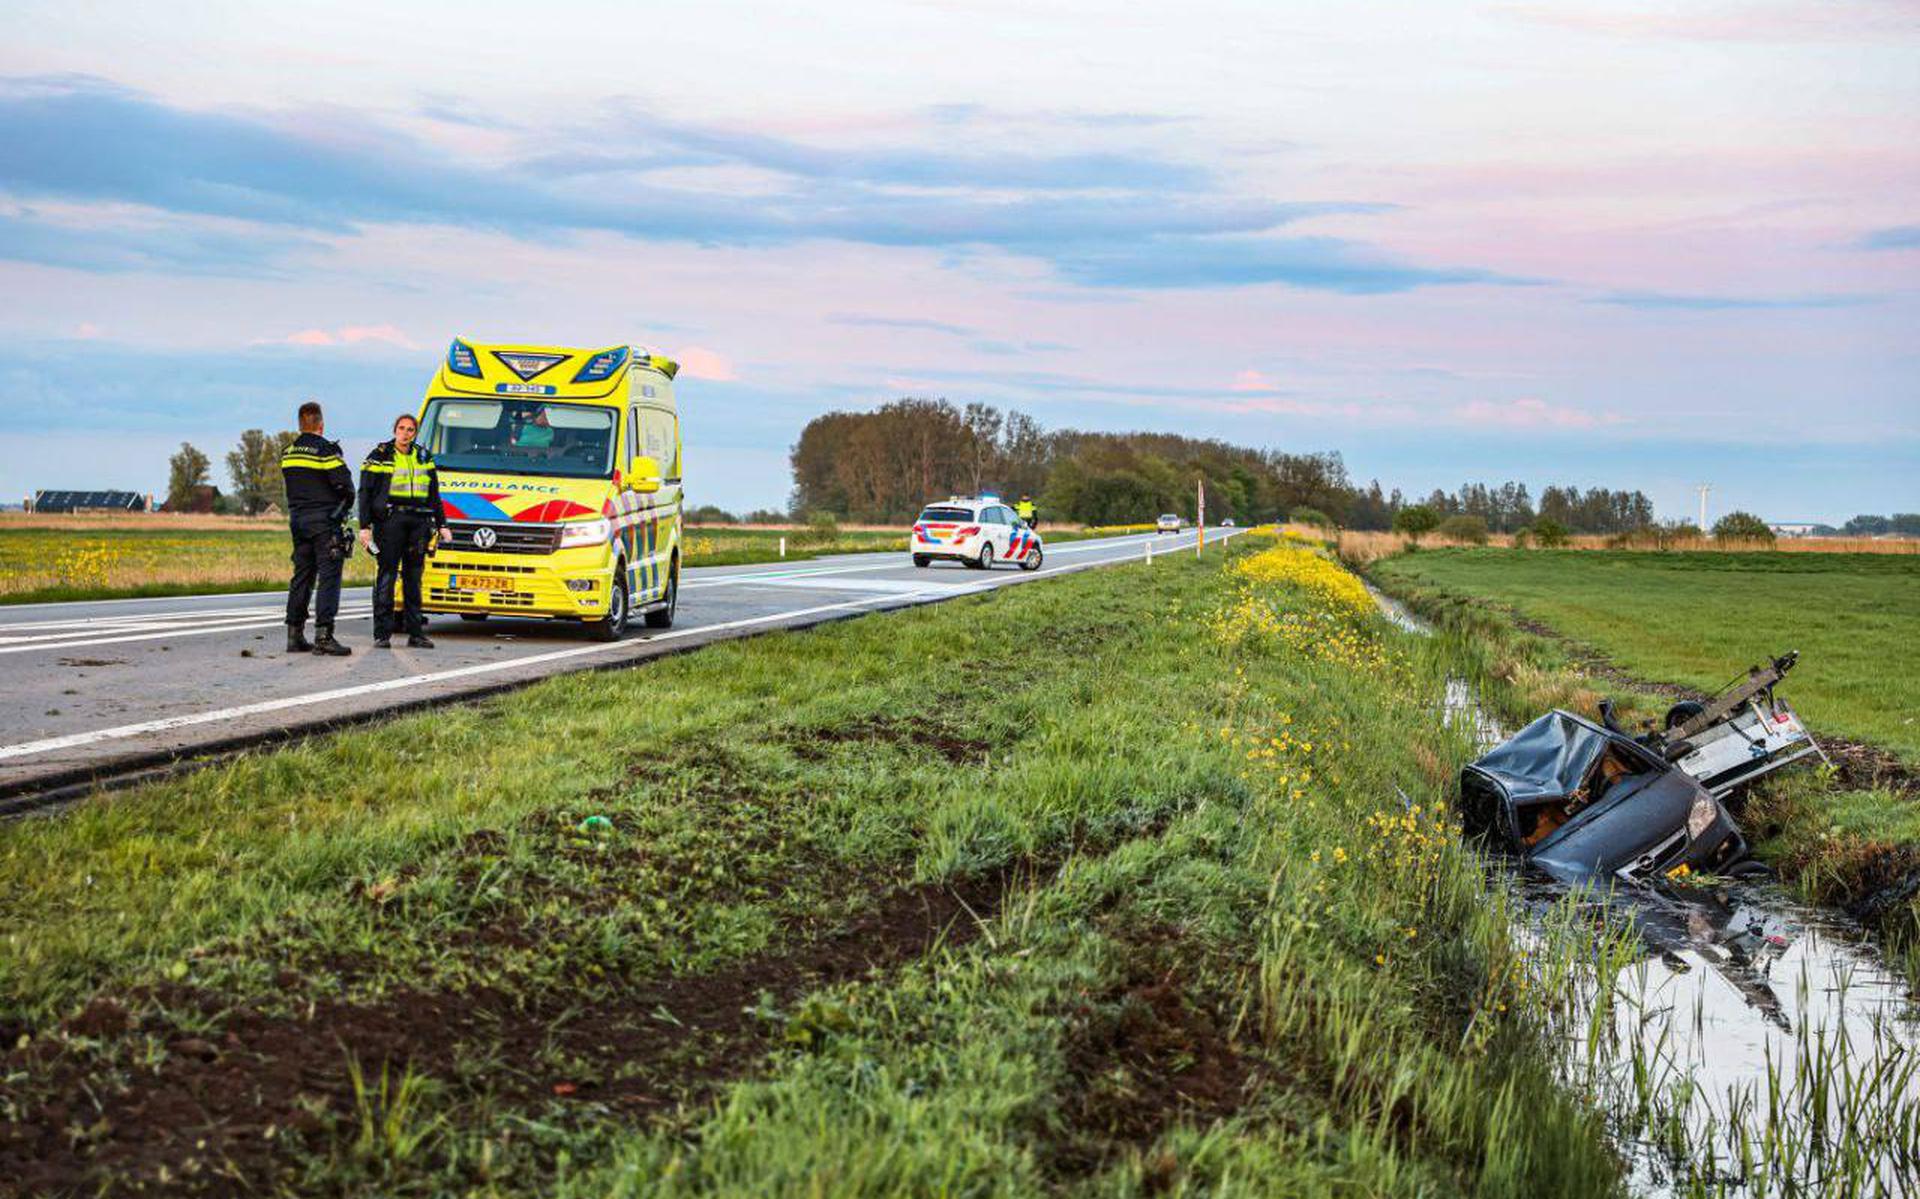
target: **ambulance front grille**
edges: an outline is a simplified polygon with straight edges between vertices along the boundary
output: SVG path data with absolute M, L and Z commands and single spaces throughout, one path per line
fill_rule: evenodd
M 451 539 L 447 548 L 475 552 L 514 554 L 547 554 L 555 552 L 559 547 L 561 528 L 558 524 L 522 524 L 510 522 L 449 521 Z M 491 531 L 495 540 L 493 545 L 483 548 L 475 543 L 476 534 L 483 528 Z
M 491 574 L 535 574 L 541 568 L 506 564 L 473 562 L 444 558 L 437 554 L 432 561 L 435 567 L 452 571 L 471 572 L 485 572 Z
M 429 588 L 428 599 L 435 603 L 465 605 L 477 608 L 522 608 L 535 606 L 535 597 L 529 593 L 480 592 L 440 588 Z

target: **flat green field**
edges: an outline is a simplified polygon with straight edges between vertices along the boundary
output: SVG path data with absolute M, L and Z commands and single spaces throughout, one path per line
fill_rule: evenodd
M 1605 654 L 1615 665 L 1638 677 L 1713 690 L 1749 665 L 1793 648 L 1802 655 L 1784 690 L 1814 729 L 1890 748 L 1910 764 L 1920 762 L 1920 558 L 1902 555 L 1674 553 L 1470 549 L 1420 552 L 1380 560 L 1372 569 L 1392 590 L 1431 592 L 1501 604 Z
M 1446 669 L 1431 642 L 1392 630 L 1347 575 L 1304 550 L 1278 546 L 1253 571 L 1226 568 L 1229 551 L 1129 565 L 537 686 L 259 754 L 0 829 L 0 1190 L 447 1196 L 1613 1195 L 1620 1170 L 1590 1102 L 1555 1082 L 1544 1051 L 1556 989 L 1512 939 L 1511 915 L 1439 801 L 1468 745 L 1433 716 Z

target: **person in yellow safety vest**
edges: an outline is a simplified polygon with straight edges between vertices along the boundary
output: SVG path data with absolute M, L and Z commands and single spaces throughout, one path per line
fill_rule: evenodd
M 403 414 L 394 421 L 392 439 L 375 447 L 363 462 L 360 487 L 360 540 L 374 550 L 378 562 L 373 595 L 374 647 L 388 649 L 394 628 L 393 595 L 396 580 L 403 587 L 403 618 L 409 648 L 433 648 L 433 643 L 425 634 L 421 608 L 421 587 L 425 556 L 434 538 L 444 543 L 450 539 L 441 502 L 436 468 L 430 450 L 416 443 L 418 425 L 413 415 Z
M 346 657 L 352 650 L 336 641 L 334 631 L 340 596 L 344 551 L 351 548 L 344 523 L 353 506 L 355 494 L 351 472 L 343 460 L 340 444 L 325 438 L 323 410 L 317 401 L 308 400 L 296 412 L 300 433 L 282 452 L 281 462 L 293 548 L 293 569 L 286 610 L 287 652 Z M 317 620 L 315 641 L 307 642 L 304 631 L 310 600 Z
M 1015 512 L 1024 523 L 1030 527 L 1035 527 L 1036 523 L 1037 508 L 1030 495 L 1023 494 L 1020 500 L 1015 506 Z

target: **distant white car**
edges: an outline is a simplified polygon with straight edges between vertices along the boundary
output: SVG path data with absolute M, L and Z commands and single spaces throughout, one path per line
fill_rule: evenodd
M 1156 524 L 1157 533 L 1179 533 L 1183 527 L 1183 520 L 1178 514 L 1167 513 L 1158 517 Z
M 1226 528 L 1236 528 L 1234 518 L 1228 517 L 1221 520 L 1221 527 Z
M 1001 562 L 1013 563 L 1028 571 L 1039 570 L 1044 560 L 1043 542 L 1039 534 L 996 497 L 956 498 L 927 506 L 913 525 L 910 546 L 912 565 L 923 569 L 936 560 L 953 560 L 975 569 L 989 569 Z

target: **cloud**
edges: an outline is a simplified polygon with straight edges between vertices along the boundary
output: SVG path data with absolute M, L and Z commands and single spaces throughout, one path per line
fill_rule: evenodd
M 626 108 L 592 129 L 549 137 L 520 161 L 468 160 L 401 130 L 331 110 L 276 117 L 176 107 L 98 79 L 62 77 L 0 82 L 0 190 L 15 196 L 147 209 L 331 234 L 351 234 L 372 223 L 430 223 L 498 230 L 526 240 L 605 230 L 642 240 L 734 245 L 786 244 L 815 238 L 903 247 L 990 248 L 1050 262 L 1068 279 L 1086 286 L 1173 287 L 1273 282 L 1359 294 L 1462 282 L 1517 282 L 1490 272 L 1403 264 L 1337 239 L 1252 237 L 1313 217 L 1386 212 L 1388 205 L 1355 201 L 1280 201 L 1222 195 L 1206 171 L 1145 155 L 822 147 L 751 132 L 695 127 Z M 178 250 L 129 232 L 98 246 L 49 228 L 15 228 L 13 255 L 90 270 L 264 271 L 305 234 L 283 234 L 280 247 L 212 233 Z M 661 165 L 689 162 L 771 172 L 779 185 L 766 192 L 721 185 L 668 185 L 651 176 Z
M 1872 231 L 1862 236 L 1855 244 L 1855 248 L 1867 250 L 1895 250 L 1920 248 L 1920 224 L 1893 227 Z
M 1537 398 L 1521 398 L 1509 401 L 1475 400 L 1454 408 L 1451 415 L 1460 422 L 1473 425 L 1513 429 L 1589 429 L 1626 423 L 1628 418 L 1616 412 L 1596 412 L 1585 409 L 1554 405 Z
M 698 346 L 685 346 L 676 353 L 682 373 L 692 378 L 710 381 L 736 381 L 738 376 L 730 360 L 718 352 Z
M 1742 3 L 1717 6 L 1693 5 L 1690 11 L 1632 9 L 1615 3 L 1584 11 L 1564 3 L 1557 6 L 1508 4 L 1495 10 L 1529 23 L 1633 40 L 1678 40 L 1720 42 L 1794 42 L 1885 38 L 1920 32 L 1920 17 L 1905 3 L 1850 3 L 1834 0 L 1826 3 Z
M 826 318 L 828 323 L 852 327 L 874 327 L 932 331 L 959 337 L 972 337 L 978 331 L 967 326 L 923 318 L 890 317 L 852 313 L 831 314 Z
M 1254 393 L 1276 392 L 1282 390 L 1278 383 L 1274 381 L 1258 370 L 1248 369 L 1237 373 L 1228 388 L 1231 392 Z
M 1485 284 L 1522 285 L 1539 282 L 1478 269 L 1430 268 L 1389 258 L 1347 240 L 1323 237 L 1242 237 L 1162 236 L 1132 241 L 1063 246 L 1055 252 L 1064 275 L 1085 285 L 1144 288 L 1176 288 L 1237 286 L 1273 283 L 1353 294 L 1377 294 L 1443 284 Z
M 1014 342 L 989 339 L 981 339 L 969 343 L 969 348 L 978 353 L 999 356 L 1016 356 L 1033 353 L 1054 353 L 1071 351 L 1074 347 L 1062 343 L 1030 340 Z
M 1627 291 L 1596 297 L 1586 302 L 1647 310 L 1676 310 L 1699 311 L 1813 309 L 1854 307 L 1879 302 L 1880 297 L 1860 294 L 1815 294 L 1767 297 L 1714 296 L 1643 291 Z
M 134 220 L 113 212 L 89 218 L 48 219 L 29 209 L 12 214 L 0 213 L 0 259 L 95 273 L 159 272 L 168 274 L 249 278 L 282 276 L 286 259 L 325 248 L 325 241 L 281 230 L 266 234 L 215 227 L 203 220 L 147 213 Z
M 280 338 L 264 339 L 253 344 L 281 344 L 304 347 L 338 347 L 372 343 L 389 345 L 410 350 L 418 350 L 420 346 L 399 329 L 391 324 L 344 326 L 332 331 L 318 328 L 305 329 Z

